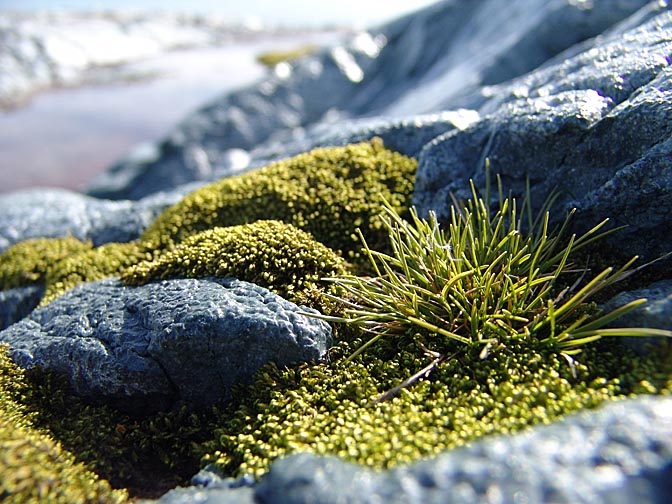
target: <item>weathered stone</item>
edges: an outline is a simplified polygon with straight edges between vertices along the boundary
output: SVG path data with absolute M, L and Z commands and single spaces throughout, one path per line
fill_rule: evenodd
M 139 287 L 124 287 L 116 278 L 80 285 L 48 305 L 32 312 L 29 317 L 0 332 L 0 340 L 10 343 L 13 357 L 21 367 L 30 368 L 38 365 L 66 376 L 78 394 L 95 399 L 128 401 L 154 399 L 164 404 L 179 400 L 207 404 L 226 397 L 231 387 L 248 378 L 266 362 L 271 361 L 284 365 L 320 359 L 331 343 L 331 329 L 325 322 L 299 314 L 297 306 L 260 287 L 233 279 L 179 279 L 158 282 Z
M 448 216 L 452 201 L 450 193 L 466 197 L 471 177 L 479 187 L 484 188 L 484 161 L 489 158 L 492 172 L 502 173 L 505 187 L 521 196 L 528 176 L 536 205 L 540 205 L 552 190 L 559 191 L 558 207 L 552 216 L 556 222 L 564 217 L 566 207 L 577 207 L 576 226 L 585 230 L 606 217 L 611 217 L 616 225 L 629 225 L 627 231 L 612 235 L 613 250 L 625 257 L 637 254 L 652 258 L 672 250 L 672 235 L 668 216 L 672 208 L 672 177 L 670 170 L 670 136 L 672 132 L 672 88 L 669 64 L 672 51 L 672 12 L 665 10 L 634 27 L 627 23 L 581 46 L 582 50 L 568 59 L 559 59 L 526 76 L 486 90 L 493 97 L 479 108 L 483 118 L 463 131 L 450 131 L 427 144 L 420 156 L 414 200 L 421 211 L 433 210 L 443 217 Z
M 182 193 L 156 195 L 141 202 L 100 200 L 62 189 L 29 189 L 0 196 L 0 253 L 15 243 L 32 238 L 45 237 L 62 237 L 71 235 L 81 240 L 91 240 L 95 246 L 110 242 L 125 242 L 137 238 L 144 229 L 163 209 L 179 200 Z

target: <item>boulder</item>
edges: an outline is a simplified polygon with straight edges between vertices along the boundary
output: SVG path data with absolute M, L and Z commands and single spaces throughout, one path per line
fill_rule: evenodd
M 603 406 L 597 411 L 570 415 L 561 421 L 510 436 L 497 436 L 481 440 L 468 447 L 456 450 L 407 466 L 379 472 L 331 457 L 321 457 L 310 454 L 297 454 L 277 461 L 253 489 L 245 482 L 213 478 L 196 480 L 203 486 L 172 490 L 156 502 L 163 504 L 184 504 L 198 502 L 217 504 L 229 503 L 302 504 L 317 502 L 324 504 L 347 502 L 353 504 L 381 502 L 406 504 L 436 502 L 459 504 L 479 502 L 549 502 L 560 503 L 667 502 L 672 491 L 672 399 L 667 397 L 647 397 L 616 402 Z
M 281 366 L 320 359 L 331 344 L 331 329 L 326 322 L 299 314 L 300 308 L 263 288 L 233 279 L 167 280 L 136 287 L 125 287 L 115 278 L 80 285 L 51 303 L 32 312 L 28 317 L 0 332 L 0 342 L 9 342 L 13 359 L 24 368 L 39 366 L 66 376 L 77 394 L 106 402 L 132 403 L 155 402 L 162 406 L 180 401 L 198 404 L 210 404 L 227 397 L 231 387 L 248 378 L 269 360 Z
M 160 194 L 140 202 L 99 200 L 74 192 L 62 189 L 29 189 L 0 195 L 0 253 L 14 244 L 32 238 L 73 236 L 81 240 L 91 240 L 95 246 L 110 242 L 126 242 L 137 238 L 162 210 L 179 200 L 183 194 L 179 189 L 172 194 Z

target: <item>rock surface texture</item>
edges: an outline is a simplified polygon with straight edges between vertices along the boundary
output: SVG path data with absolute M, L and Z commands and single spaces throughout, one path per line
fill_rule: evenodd
M 30 316 L 0 332 L 0 342 L 9 342 L 15 362 L 26 368 L 37 366 L 66 375 L 79 395 L 98 399 L 132 401 L 158 400 L 162 406 L 179 401 L 207 404 L 226 397 L 231 386 L 243 381 L 270 360 L 282 365 L 320 359 L 331 344 L 331 329 L 327 323 L 298 313 L 298 307 L 263 288 L 233 279 L 181 279 L 158 282 L 139 287 L 125 287 L 118 280 L 111 279 L 81 285 L 49 304 L 32 312 Z
M 505 189 L 521 196 L 528 179 L 536 209 L 553 190 L 559 193 L 552 219 L 561 220 L 572 206 L 578 208 L 572 226 L 585 231 L 606 217 L 627 228 L 608 237 L 609 255 L 628 259 L 636 254 L 652 260 L 672 250 L 672 8 L 664 1 L 626 0 L 448 0 L 356 37 L 349 43 L 280 66 L 267 80 L 219 99 L 191 115 L 147 155 L 122 160 L 90 188 L 89 197 L 61 192 L 18 193 L 0 198 L 0 250 L 28 237 L 72 235 L 98 243 L 135 239 L 157 213 L 197 185 L 318 146 L 339 145 L 379 136 L 388 147 L 419 158 L 413 201 L 420 211 L 447 217 L 453 196 L 467 197 L 471 178 L 480 190 L 485 186 L 485 159 L 501 177 Z M 1 332 L 0 341 L 11 342 L 14 356 L 22 366 L 44 365 L 66 373 L 80 393 L 90 396 L 154 398 L 169 402 L 185 400 L 208 403 L 226 395 L 226 390 L 270 360 L 282 363 L 319 359 L 331 343 L 328 325 L 297 315 L 297 307 L 260 288 L 234 280 L 172 280 L 129 289 L 113 279 L 82 285 Z M 195 480 L 200 486 L 169 492 L 160 503 L 457 502 L 669 502 L 672 492 L 672 398 L 630 399 L 513 436 L 487 439 L 427 461 L 380 473 L 333 459 L 303 454 L 277 461 L 260 483 L 220 480 L 212 475 Z M 653 266 L 658 284 L 621 297 L 622 302 L 643 295 L 653 298 L 650 307 L 632 314 L 633 325 L 672 329 L 672 283 L 662 260 Z M 5 325 L 27 313 L 36 291 L 3 292 Z M 232 159 L 242 156 L 246 169 Z

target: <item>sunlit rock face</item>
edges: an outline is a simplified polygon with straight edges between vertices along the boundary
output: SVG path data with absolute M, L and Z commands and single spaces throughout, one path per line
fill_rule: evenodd
M 600 33 L 632 14 L 647 2 L 631 0 L 619 2 L 513 1 L 503 7 L 500 1 L 442 1 L 426 9 L 383 26 L 355 36 L 344 44 L 277 67 L 275 73 L 255 85 L 227 95 L 207 105 L 189 117 L 159 144 L 159 155 L 142 160 L 122 160 L 90 187 L 90 193 L 101 197 L 138 199 L 148 194 L 171 187 L 171 181 L 210 180 L 232 173 L 232 164 L 227 154 L 232 149 L 252 150 L 248 168 L 320 145 L 346 143 L 355 138 L 382 133 L 390 146 L 408 154 L 417 154 L 419 143 L 425 143 L 438 134 L 469 123 L 484 106 L 491 86 L 509 81 L 530 72 L 565 50 Z M 126 180 L 123 184 L 115 184 L 110 177 L 111 172 Z M 408 135 L 416 139 L 412 146 L 404 146 Z M 359 131 L 351 131 L 354 119 Z

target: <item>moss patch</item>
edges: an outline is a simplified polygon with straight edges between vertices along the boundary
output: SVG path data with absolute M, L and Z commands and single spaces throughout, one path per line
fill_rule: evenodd
M 33 422 L 35 415 L 31 414 L 22 403 L 25 394 L 29 393 L 29 387 L 25 380 L 25 372 L 11 361 L 7 353 L 7 345 L 0 345 L 0 475 L 0 499 L 4 502 L 29 503 L 45 502 L 80 503 L 108 502 L 113 503 L 127 501 L 127 492 L 118 490 L 113 491 L 109 484 L 82 464 L 77 462 L 72 454 L 64 449 L 49 436 L 34 427 Z
M 120 274 L 124 269 L 133 265 L 144 259 L 151 258 L 153 253 L 147 251 L 141 244 L 135 242 L 127 243 L 110 243 L 63 258 L 48 269 L 45 277 L 46 291 L 40 304 L 44 305 L 78 285 L 82 283 L 100 280 Z
M 368 142 L 338 147 L 321 148 L 275 163 L 253 172 L 225 179 L 197 190 L 161 214 L 140 238 L 151 244 L 151 248 L 170 248 L 189 236 L 210 228 L 233 226 L 270 218 L 288 223 L 311 234 L 316 240 L 336 251 L 341 251 L 347 260 L 358 256 L 360 245 L 354 230 L 360 228 L 372 247 L 386 248 L 387 235 L 378 216 L 381 210 L 381 194 L 401 213 L 407 208 L 411 199 L 417 161 L 385 148 L 379 139 Z
M 655 357 L 638 357 L 623 347 L 601 344 L 587 352 L 582 365 L 577 366 L 577 378 L 573 377 L 565 360 L 554 354 L 544 354 L 529 348 L 514 348 L 485 360 L 466 353 L 441 365 L 428 379 L 402 391 L 391 400 L 367 407 L 378 396 L 403 381 L 411 369 L 422 369 L 429 360 L 409 351 L 412 341 L 405 349 L 399 348 L 394 355 L 359 356 L 347 364 L 344 360 L 297 370 L 279 370 L 270 364 L 260 372 L 254 385 L 239 390 L 238 404 L 215 432 L 214 440 L 203 444 L 203 463 L 216 463 L 225 473 L 236 476 L 246 473 L 261 476 L 276 457 L 298 452 L 334 455 L 375 468 L 388 468 L 441 453 L 487 435 L 512 433 L 537 424 L 551 422 L 566 414 L 639 393 L 670 393 L 672 386 L 669 362 L 665 373 L 659 373 L 661 362 Z M 343 345 L 349 354 L 351 345 Z
M 63 238 L 46 238 L 32 239 L 13 245 L 0 255 L 0 290 L 4 290 L 37 283 L 43 283 L 48 270 L 52 265 L 65 258 L 89 251 L 93 248 L 92 242 L 83 242 L 71 236 Z
M 187 238 L 172 251 L 164 254 L 152 261 L 145 261 L 124 270 L 122 280 L 129 285 L 141 285 L 153 280 L 185 276 L 198 278 L 207 276 L 224 277 L 231 276 L 260 285 L 292 301 L 299 295 L 322 284 L 322 278 L 345 272 L 345 262 L 330 249 L 315 240 L 307 233 L 280 221 L 258 221 L 250 224 L 224 228 L 216 227 Z

